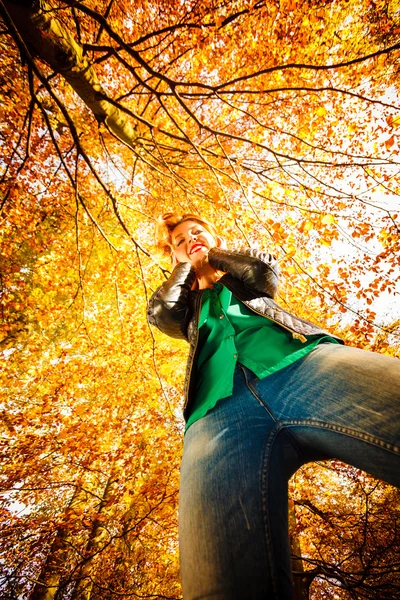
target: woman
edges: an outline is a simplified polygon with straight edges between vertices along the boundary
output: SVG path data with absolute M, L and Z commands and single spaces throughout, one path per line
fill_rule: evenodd
M 168 214 L 161 218 L 157 228 L 158 245 L 172 254 L 174 268 L 170 278 L 153 294 L 148 307 L 148 321 L 170 336 L 189 340 L 190 346 L 185 385 L 184 415 L 186 427 L 180 486 L 179 535 L 183 592 L 184 600 L 290 600 L 292 593 L 287 517 L 288 479 L 303 463 L 335 457 L 400 487 L 399 429 L 400 364 L 397 359 L 344 346 L 340 339 L 280 308 L 273 299 L 277 291 L 278 270 L 277 261 L 272 255 L 252 249 L 226 251 L 213 225 L 198 216 Z

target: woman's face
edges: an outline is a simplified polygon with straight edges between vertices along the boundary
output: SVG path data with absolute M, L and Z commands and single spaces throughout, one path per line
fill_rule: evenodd
M 204 226 L 197 222 L 188 220 L 177 225 L 172 232 L 172 246 L 177 262 L 188 262 L 194 265 L 201 260 L 208 251 L 213 247 L 217 245 L 217 241 L 215 237 L 204 228 Z

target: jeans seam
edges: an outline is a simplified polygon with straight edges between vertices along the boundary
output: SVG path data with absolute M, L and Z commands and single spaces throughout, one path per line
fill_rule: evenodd
M 353 429 L 351 429 L 339 424 L 329 423 L 324 421 L 304 419 L 306 420 L 298 419 L 299 420 L 281 421 L 282 427 L 295 427 L 310 426 L 331 431 L 340 433 L 347 436 L 367 442 L 373 445 L 384 449 L 391 452 L 397 456 L 400 452 L 400 447 L 370 435 Z
M 261 492 L 264 526 L 264 533 L 267 557 L 270 565 L 271 577 L 272 584 L 275 596 L 278 596 L 277 573 L 273 549 L 271 546 L 271 531 L 269 513 L 270 512 L 268 508 L 269 504 L 268 492 L 269 490 L 268 482 L 269 476 L 271 452 L 273 444 L 279 432 L 282 428 L 278 421 L 276 423 L 265 443 L 264 448 L 264 454 L 262 462 L 261 481 Z
M 285 425 L 285 423 L 276 418 L 274 414 L 267 404 L 258 392 L 252 385 L 248 380 L 246 371 L 241 368 L 243 374 L 245 379 L 245 384 L 248 389 L 252 394 L 261 406 L 269 415 L 275 424 L 275 427 L 277 427 L 277 432 L 282 430 L 284 434 L 288 437 L 290 441 L 296 450 L 297 454 L 304 459 L 303 462 L 306 462 L 302 452 L 291 433 Z
M 241 370 L 245 379 L 245 385 L 260 404 L 268 413 L 274 422 L 275 424 L 279 424 L 279 420 L 277 420 L 275 416 L 269 408 L 267 404 L 265 403 L 264 402 L 261 396 L 248 379 L 247 374 L 245 370 L 241 368 Z
M 246 384 L 249 390 L 253 395 L 262 407 L 270 416 L 276 425 L 280 424 L 279 418 L 278 420 L 270 409 L 267 403 L 265 402 L 264 401 L 255 388 L 252 387 L 251 383 L 248 384 Z

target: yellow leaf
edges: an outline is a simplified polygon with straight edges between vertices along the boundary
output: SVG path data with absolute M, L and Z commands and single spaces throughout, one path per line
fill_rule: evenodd
M 322 220 L 322 224 L 326 225 L 330 225 L 335 223 L 335 219 L 333 215 L 329 214 L 328 214 L 324 216 Z
M 290 259 L 296 254 L 296 249 L 293 248 L 285 254 L 282 258 L 280 258 L 279 262 L 282 263 L 289 260 Z
M 303 230 L 306 231 L 312 230 L 314 228 L 314 224 L 309 220 L 307 220 L 304 225 Z
M 324 107 L 322 106 L 317 109 L 316 114 L 319 116 L 325 116 L 327 113 L 327 109 Z
M 393 119 L 393 121 L 391 123 L 392 127 L 400 127 L 400 115 Z

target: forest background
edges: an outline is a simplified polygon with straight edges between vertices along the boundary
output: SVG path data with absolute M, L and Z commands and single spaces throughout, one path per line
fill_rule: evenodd
M 0 43 L 1 403 L 1 471 L 0 598 L 37 600 L 54 599 L 180 598 L 176 518 L 183 426 L 180 407 L 187 347 L 150 329 L 146 321 L 146 301 L 172 268 L 152 245 L 155 219 L 166 210 L 200 213 L 222 227 L 229 245 L 265 247 L 279 256 L 282 273 L 279 300 L 284 307 L 345 337 L 348 344 L 399 357 L 400 193 L 399 171 L 400 113 L 399 90 L 400 48 L 400 6 L 396 0 L 235 0 L 84 0 L 0 0 Z M 400 496 L 396 490 L 339 461 L 306 465 L 291 481 L 291 533 L 297 598 L 393 600 L 400 597 Z

